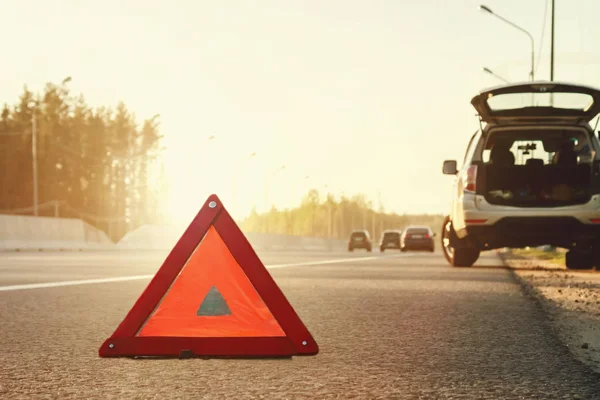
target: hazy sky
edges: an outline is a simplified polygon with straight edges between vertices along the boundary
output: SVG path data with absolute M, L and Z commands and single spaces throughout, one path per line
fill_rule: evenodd
M 15 104 L 24 84 L 37 91 L 48 81 L 60 82 L 65 76 L 72 76 L 71 90 L 83 93 L 90 105 L 115 105 L 122 99 L 141 120 L 159 113 L 169 149 L 167 164 L 172 181 L 171 204 L 176 216 L 185 217 L 197 211 L 209 193 L 217 193 L 232 210 L 234 181 L 238 180 L 237 212 L 246 214 L 253 205 L 265 209 L 265 179 L 284 163 L 287 168 L 269 179 L 268 199 L 278 207 L 292 207 L 309 187 L 345 194 L 364 193 L 376 202 L 379 191 L 385 209 L 400 212 L 447 212 L 452 178 L 441 175 L 442 160 L 462 157 L 467 141 L 478 125 L 469 101 L 478 90 L 501 82 L 480 71 L 484 65 L 513 82 L 527 80 L 530 63 L 530 44 L 525 34 L 478 10 L 479 0 L 456 0 L 345 0 L 179 1 L 117 0 L 92 1 L 76 0 L 51 1 L 3 0 L 0 33 L 4 39 L 1 88 L 2 100 Z M 557 0 L 555 79 L 600 85 L 600 54 L 598 50 L 600 3 L 596 0 Z M 537 63 L 546 0 L 487 0 L 486 6 L 530 31 L 535 37 Z M 549 27 L 548 23 L 536 76 L 541 79 L 549 79 Z

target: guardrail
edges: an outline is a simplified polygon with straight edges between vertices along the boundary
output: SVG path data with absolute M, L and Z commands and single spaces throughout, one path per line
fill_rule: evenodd
M 342 240 L 308 237 L 271 234 L 251 232 L 247 232 L 244 234 L 255 250 L 300 250 L 327 251 L 340 250 L 345 248 L 347 244 Z M 116 246 L 119 250 L 165 250 L 173 248 L 188 226 L 152 225 L 145 225 L 127 234 L 123 238 Z
M 347 243 L 342 240 L 321 238 L 270 234 L 249 232 L 245 235 L 255 249 L 266 250 L 297 250 L 328 251 L 341 250 L 347 247 Z
M 160 225 L 145 225 L 125 235 L 118 243 L 114 244 L 103 231 L 97 229 L 79 219 L 4 215 L 0 215 L 0 251 L 53 250 L 75 251 L 94 250 L 169 250 L 173 248 L 185 230 L 188 226 Z M 255 250 L 329 251 L 346 249 L 346 241 L 342 240 L 249 232 L 245 234 Z

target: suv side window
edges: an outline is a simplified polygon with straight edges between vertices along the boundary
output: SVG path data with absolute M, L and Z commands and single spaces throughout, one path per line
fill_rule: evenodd
M 462 167 L 464 167 L 468 161 L 472 158 L 473 154 L 474 151 L 478 144 L 479 140 L 475 140 L 479 138 L 479 131 L 476 131 L 471 138 L 468 145 L 463 162 Z

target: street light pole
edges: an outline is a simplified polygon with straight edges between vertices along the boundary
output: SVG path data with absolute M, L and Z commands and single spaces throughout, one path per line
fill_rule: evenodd
M 332 205 L 330 200 L 329 191 L 329 185 L 325 184 L 323 188 L 325 189 L 325 200 L 327 208 L 327 239 L 328 247 L 329 251 L 333 251 L 333 223 L 332 219 L 333 215 Z
M 327 237 L 330 241 L 332 238 L 332 208 L 331 203 L 329 200 L 329 185 L 325 184 L 323 188 L 325 189 L 325 201 L 327 204 L 328 221 L 327 224 Z
M 36 101 L 31 107 L 32 112 L 31 119 L 32 151 L 32 164 L 33 186 L 33 203 L 34 215 L 37 216 L 39 215 L 39 202 L 38 179 L 37 144 L 37 122 L 35 114 L 37 107 Z M 16 136 L 27 134 L 29 134 L 25 132 L 18 132 L 14 133 L 3 134 L 2 136 L 6 135 L 11 136 L 15 135 Z M 73 79 L 69 76 L 62 80 L 62 85 L 65 85 Z
M 313 206 L 310 207 L 311 219 L 311 229 L 310 236 L 314 236 L 314 231 L 315 231 L 314 227 L 315 223 L 315 207 Z M 305 181 L 310 182 L 312 178 L 310 175 L 306 175 L 304 178 Z M 301 208 L 302 206 L 302 199 L 301 201 Z
M 555 27 L 555 0 L 552 0 L 551 3 L 552 7 L 551 16 L 551 49 L 550 74 L 550 81 L 554 81 L 554 49 Z
M 372 208 L 374 208 L 372 205 L 371 220 L 371 233 L 373 236 L 373 238 L 376 238 L 375 232 L 376 230 L 376 224 L 375 217 L 376 211 Z
M 33 193 L 34 215 L 37 216 L 39 212 L 38 207 L 38 177 L 37 154 L 37 127 L 35 115 L 35 107 L 32 112 L 31 122 L 32 130 L 32 152 L 33 174 Z
M 529 37 L 531 44 L 531 66 L 530 77 L 531 81 L 534 81 L 534 56 L 535 50 L 534 39 L 532 35 L 526 30 L 517 25 L 501 16 L 495 13 L 488 7 L 484 5 L 480 5 L 479 9 L 492 15 L 515 28 L 524 33 Z

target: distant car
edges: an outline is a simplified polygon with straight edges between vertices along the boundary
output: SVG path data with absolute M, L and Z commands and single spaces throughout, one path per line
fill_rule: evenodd
M 373 251 L 372 250 L 372 243 L 370 235 L 368 231 L 364 230 L 356 230 L 351 233 L 348 243 L 348 251 L 352 252 L 355 249 L 365 249 L 369 252 Z
M 387 249 L 401 249 L 401 231 L 395 230 L 387 230 L 383 232 L 382 237 L 380 243 L 380 252 L 384 252 Z
M 435 252 L 434 237 L 436 236 L 429 227 L 423 226 L 408 226 L 403 232 L 401 236 L 401 251 L 416 250 L 424 250 L 432 252 Z

